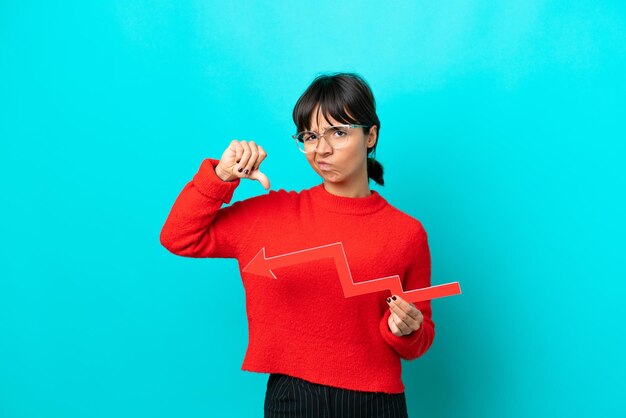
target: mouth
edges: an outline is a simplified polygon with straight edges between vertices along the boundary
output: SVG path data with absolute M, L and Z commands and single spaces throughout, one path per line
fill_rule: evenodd
M 323 162 L 316 162 L 317 166 L 322 170 L 326 170 L 330 168 L 331 166 L 330 164 Z

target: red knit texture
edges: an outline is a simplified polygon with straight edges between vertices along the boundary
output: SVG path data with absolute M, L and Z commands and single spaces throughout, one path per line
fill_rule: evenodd
M 334 261 L 329 258 L 273 269 L 277 280 L 241 271 L 264 246 L 267 258 L 334 243 L 341 242 L 355 283 L 399 274 L 405 291 L 430 286 L 431 262 L 426 231 L 418 220 L 392 206 L 375 190 L 368 197 L 350 198 L 328 193 L 322 183 L 299 192 L 282 189 L 235 202 L 227 207 L 241 179 L 230 182 L 222 181 L 214 172 L 219 160 L 206 158 L 191 181 L 186 184 L 175 201 L 160 233 L 161 244 L 172 253 L 183 257 L 236 258 L 245 291 L 248 326 L 248 345 L 241 369 L 261 373 L 282 373 L 320 384 L 360 391 L 399 393 L 404 391 L 401 359 L 412 360 L 422 356 L 432 345 L 435 333 L 430 301 L 415 302 L 425 318 L 419 329 L 406 336 L 395 336 L 388 327 L 388 318 L 391 312 L 386 300 L 392 293 L 384 291 L 345 298 Z

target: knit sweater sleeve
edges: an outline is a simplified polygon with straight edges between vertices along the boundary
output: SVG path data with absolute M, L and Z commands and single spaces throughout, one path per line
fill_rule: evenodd
M 412 360 L 421 356 L 429 349 L 433 342 L 435 333 L 434 328 L 435 325 L 432 318 L 431 300 L 414 303 L 415 307 L 421 311 L 424 319 L 419 329 L 408 335 L 401 336 L 397 336 L 392 333 L 387 323 L 392 311 L 388 308 L 380 322 L 380 331 L 384 339 L 398 354 L 402 358 L 406 360 Z M 416 237 L 415 248 L 415 259 L 409 268 L 403 280 L 403 288 L 405 291 L 420 288 L 429 287 L 431 284 L 431 261 L 427 235 L 420 223 L 420 228 Z
M 179 256 L 199 258 L 238 258 L 242 244 L 253 228 L 251 224 L 258 220 L 264 195 L 254 197 L 236 202 L 229 206 L 221 208 L 224 203 L 229 204 L 234 192 L 241 180 L 225 181 L 218 177 L 214 169 L 220 160 L 208 158 L 202 162 L 198 171 L 184 187 L 177 197 L 163 226 L 160 235 L 160 242 L 168 251 Z

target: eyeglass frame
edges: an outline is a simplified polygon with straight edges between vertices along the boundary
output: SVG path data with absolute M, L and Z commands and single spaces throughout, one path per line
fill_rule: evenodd
M 325 135 L 328 130 L 334 128 L 342 127 L 347 128 L 369 128 L 374 125 L 349 124 L 339 124 L 337 125 L 333 125 L 326 128 L 322 134 L 318 132 L 310 130 L 298 132 L 290 136 L 296 141 L 297 148 L 303 153 L 308 154 L 316 151 L 307 152 L 301 149 L 298 145 L 299 140 L 298 140 L 297 136 L 303 132 L 310 132 L 315 134 L 322 138 L 326 139 Z M 327 143 L 332 147 L 330 148 L 337 149 L 331 145 L 327 139 Z M 317 148 L 317 143 L 316 146 Z

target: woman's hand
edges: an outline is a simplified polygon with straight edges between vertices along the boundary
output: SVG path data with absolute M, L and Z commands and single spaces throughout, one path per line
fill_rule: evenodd
M 399 336 L 408 335 L 419 329 L 424 318 L 420 310 L 416 308 L 414 304 L 407 302 L 398 296 L 395 295 L 386 299 L 391 311 L 388 321 L 389 328 L 394 335 Z
M 266 175 L 260 171 L 259 167 L 262 161 L 266 158 L 267 154 L 263 148 L 252 141 L 241 140 L 241 141 L 235 139 L 229 145 L 222 155 L 218 164 L 215 168 L 216 173 L 223 181 L 233 181 L 239 178 L 247 178 L 257 180 L 262 184 L 265 189 L 270 189 L 270 182 Z

